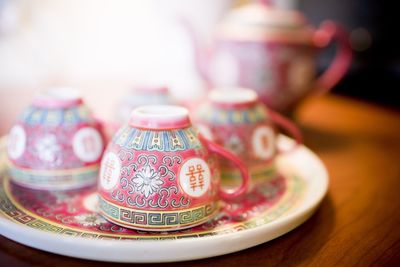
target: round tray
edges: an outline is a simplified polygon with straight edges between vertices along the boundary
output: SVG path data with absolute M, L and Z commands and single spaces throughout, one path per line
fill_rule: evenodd
M 115 262 L 165 262 L 190 260 L 211 257 L 239 251 L 268 241 L 289 232 L 310 217 L 326 194 L 328 186 L 328 175 L 321 161 L 307 147 L 301 146 L 292 152 L 281 155 L 277 158 L 279 175 L 256 187 L 246 200 L 242 207 L 230 207 L 244 210 L 239 218 L 232 218 L 222 212 L 214 219 L 200 226 L 185 230 L 170 232 L 148 232 L 125 229 L 106 221 L 96 213 L 97 196 L 94 188 L 60 192 L 53 192 L 29 190 L 10 182 L 6 166 L 5 139 L 0 143 L 0 234 L 22 244 L 49 252 L 85 259 Z M 293 140 L 280 135 L 278 142 L 279 147 L 288 147 L 293 144 Z

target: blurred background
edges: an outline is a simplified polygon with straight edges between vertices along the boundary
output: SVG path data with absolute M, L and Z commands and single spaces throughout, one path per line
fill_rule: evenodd
M 358 0 L 326 0 L 322 1 L 314 0 L 300 0 L 298 7 L 305 13 L 312 24 L 317 25 L 325 19 L 331 19 L 344 25 L 349 32 L 350 43 L 353 49 L 354 57 L 351 71 L 347 75 L 332 92 L 348 95 L 384 105 L 397 109 L 400 109 L 400 101 L 395 92 L 400 89 L 400 39 L 395 37 L 396 34 L 399 30 L 399 23 L 395 18 L 397 9 L 396 1 Z M 332 50 L 321 56 L 319 66 L 321 70 L 327 63 L 328 58 L 333 54 Z
M 165 85 L 169 87 L 173 96 L 179 100 L 196 99 L 204 93 L 204 84 L 195 69 L 193 51 L 189 38 L 177 20 L 183 16 L 189 18 L 203 39 L 210 41 L 215 24 L 230 8 L 249 2 L 244 0 L 28 0 L 0 0 L 0 133 L 4 134 L 9 128 L 16 115 L 29 103 L 31 98 L 38 90 L 53 85 L 66 85 L 75 86 L 82 90 L 85 98 L 100 116 L 109 117 L 118 100 L 134 85 L 143 84 Z M 274 0 L 274 4 L 282 8 L 299 9 L 305 13 L 311 23 L 316 26 L 325 19 L 332 19 L 344 25 L 350 34 L 349 38 L 355 57 L 353 64 L 345 79 L 339 83 L 333 92 L 371 101 L 399 110 L 400 102 L 395 93 L 400 84 L 399 38 L 395 36 L 398 31 L 397 23 L 394 18 L 394 1 L 352 0 Z M 321 72 L 333 57 L 334 46 L 321 54 L 318 59 L 318 68 Z

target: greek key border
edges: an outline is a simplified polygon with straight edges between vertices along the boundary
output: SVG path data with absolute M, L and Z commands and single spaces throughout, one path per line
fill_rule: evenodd
M 130 228 L 134 227 L 144 229 L 169 229 L 175 227 L 188 227 L 199 224 L 208 220 L 215 215 L 219 208 L 218 203 L 211 203 L 190 209 L 171 211 L 145 211 L 122 207 L 110 202 L 99 196 L 99 208 L 102 215 L 116 223 Z
M 6 157 L 5 156 L 4 163 L 8 168 L 12 169 L 16 169 L 21 172 L 31 175 L 46 176 L 61 176 L 74 175 L 78 175 L 84 173 L 88 173 L 96 171 L 98 171 L 100 167 L 100 163 L 97 163 L 89 166 L 76 168 L 72 169 L 52 170 L 33 170 L 28 168 L 24 168 L 16 166 L 15 164 Z M 2 150 L 0 153 L 5 154 Z M 2 146 L 0 149 L 3 149 Z
M 33 188 L 44 189 L 64 189 L 80 187 L 87 186 L 95 184 L 98 176 L 99 166 L 82 169 L 82 172 L 75 172 L 73 169 L 70 173 L 64 172 L 54 172 L 53 175 L 49 175 L 49 173 L 36 173 L 33 171 L 26 171 L 25 169 L 21 169 L 12 164 L 9 160 L 7 164 L 8 168 L 7 172 L 11 175 L 14 182 L 21 185 L 26 186 Z

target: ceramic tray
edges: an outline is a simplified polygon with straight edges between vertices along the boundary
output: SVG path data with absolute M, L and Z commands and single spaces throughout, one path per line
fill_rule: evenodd
M 192 260 L 226 254 L 245 249 L 268 241 L 284 234 L 301 224 L 311 216 L 326 193 L 328 185 L 328 175 L 321 161 L 309 150 L 303 146 L 278 158 L 278 168 L 281 175 L 266 181 L 255 190 L 247 200 L 247 204 L 240 218 L 234 218 L 222 213 L 207 223 L 191 229 L 171 232 L 146 232 L 125 229 L 107 222 L 96 213 L 97 196 L 94 188 L 89 188 L 67 192 L 59 192 L 31 191 L 10 182 L 5 165 L 5 143 L 3 138 L 0 147 L 0 234 L 22 244 L 46 251 L 79 258 L 115 262 L 162 262 Z M 290 146 L 293 141 L 281 135 L 278 143 L 280 147 Z

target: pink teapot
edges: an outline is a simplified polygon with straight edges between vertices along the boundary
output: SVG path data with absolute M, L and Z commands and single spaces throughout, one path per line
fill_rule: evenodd
M 189 32 L 195 48 L 195 58 L 198 71 L 209 87 L 241 87 L 250 88 L 256 91 L 262 101 L 270 107 L 280 112 L 289 111 L 303 98 L 312 92 L 320 94 L 328 91 L 340 81 L 347 71 L 351 63 L 352 55 L 346 32 L 339 26 L 331 21 L 323 22 L 319 29 L 315 29 L 308 24 L 304 15 L 297 11 L 277 9 L 265 4 L 266 1 L 258 1 L 233 9 L 217 26 L 213 46 L 205 49 L 200 45 L 199 41 L 190 24 L 184 21 L 184 26 Z M 319 77 L 315 79 L 315 57 L 318 50 L 330 44 L 333 40 L 337 40 L 337 50 L 336 55 L 328 69 Z

